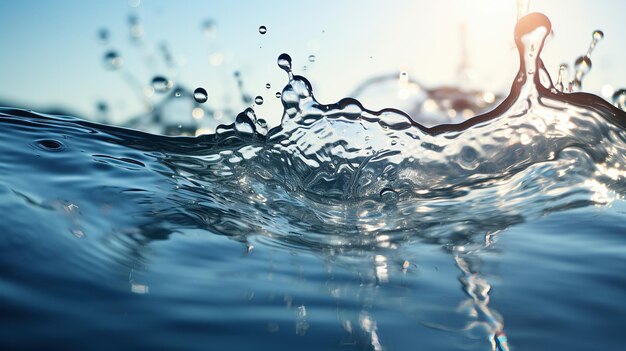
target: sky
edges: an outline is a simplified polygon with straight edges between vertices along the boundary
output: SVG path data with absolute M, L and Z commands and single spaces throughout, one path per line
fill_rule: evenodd
M 4 30 L 0 31 L 0 103 L 35 109 L 60 107 L 86 118 L 95 116 L 98 101 L 106 102 L 116 122 L 144 112 L 141 87 L 149 87 L 153 76 L 162 75 L 189 88 L 204 87 L 209 93 L 209 106 L 218 109 L 228 107 L 242 109 L 246 106 L 239 97 L 233 72 L 240 71 L 246 92 L 253 96 L 263 96 L 265 103 L 254 109 L 272 123 L 280 119 L 281 107 L 274 95 L 286 84 L 286 74 L 276 66 L 276 57 L 285 51 L 293 57 L 295 73 L 306 76 L 312 82 L 316 96 L 321 102 L 330 103 L 347 96 L 363 81 L 373 76 L 403 70 L 426 86 L 458 85 L 463 42 L 467 48 L 467 59 L 474 79 L 468 84 L 481 89 L 506 93 L 519 66 L 513 42 L 513 30 L 517 16 L 515 0 L 367 1 L 244 1 L 238 0 L 218 1 L 112 0 L 108 1 L 48 0 L 0 1 L 0 21 Z M 551 19 L 554 32 L 541 56 L 555 81 L 559 63 L 570 63 L 587 51 L 593 30 L 600 29 L 606 34 L 592 55 L 593 68 L 584 81 L 584 90 L 600 94 L 603 87 L 626 88 L 626 28 L 624 21 L 626 0 L 530 0 L 530 12 L 543 12 Z M 105 69 L 102 56 L 109 50 L 118 51 L 123 61 L 122 69 L 115 71 Z M 129 38 L 129 15 L 137 16 L 142 26 L 143 35 L 139 44 Z M 176 63 L 175 70 L 165 64 L 159 47 L 166 44 Z M 216 32 L 211 36 L 205 35 L 203 22 L 215 23 Z M 97 36 L 102 28 L 108 31 L 109 39 L 105 44 Z M 366 107 L 374 109 L 393 106 L 368 105 L 368 101 L 362 101 Z M 258 33 L 261 25 L 267 26 L 267 34 Z M 460 26 L 466 27 L 464 41 Z M 309 55 L 315 55 L 315 62 L 309 62 Z M 159 99 L 157 93 L 149 99 Z

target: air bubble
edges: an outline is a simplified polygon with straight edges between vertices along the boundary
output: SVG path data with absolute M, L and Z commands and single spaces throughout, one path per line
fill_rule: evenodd
M 263 97 L 261 96 L 257 96 L 254 101 L 256 105 L 262 105 L 264 101 Z
M 267 33 L 267 29 L 266 26 L 260 26 L 259 29 L 259 33 L 263 35 Z
M 172 88 L 173 84 L 170 80 L 162 76 L 155 76 L 152 81 L 151 85 L 155 92 L 162 93 L 169 91 Z
M 207 91 L 203 88 L 201 87 L 199 87 L 195 89 L 193 95 L 195 101 L 199 103 L 205 103 L 208 99 L 208 95 Z

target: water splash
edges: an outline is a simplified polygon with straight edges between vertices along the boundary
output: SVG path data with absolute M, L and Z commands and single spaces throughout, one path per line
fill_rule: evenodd
M 2 128 L 10 146 L 35 135 L 34 149 L 69 166 L 53 170 L 62 175 L 45 178 L 69 195 L 90 194 L 97 189 L 111 189 L 119 201 L 107 207 L 116 217 L 140 228 L 128 235 L 140 241 L 161 239 L 180 228 L 198 228 L 231 237 L 251 248 L 248 239 L 255 235 L 282 247 L 327 253 L 335 260 L 349 260 L 355 256 L 370 259 L 372 274 L 371 291 L 390 282 L 394 274 L 389 254 L 406 242 L 438 244 L 453 255 L 463 276 L 462 284 L 475 311 L 480 312 L 475 325 L 486 326 L 487 335 L 497 347 L 505 347 L 504 321 L 488 306 L 487 282 L 474 271 L 465 252 L 484 249 L 484 231 L 493 232 L 553 212 L 590 205 L 605 206 L 625 193 L 626 161 L 626 114 L 598 97 L 587 93 L 559 94 L 540 58 L 546 36 L 552 31 L 546 16 L 534 13 L 521 18 L 514 32 L 521 65 L 508 95 L 493 110 L 458 123 L 425 126 L 398 109 L 368 110 L 357 99 L 347 98 L 330 105 L 316 101 L 309 80 L 293 73 L 291 56 L 282 53 L 276 63 L 287 73 L 288 83 L 279 95 L 284 109 L 281 125 L 271 129 L 250 107 L 237 116 L 234 124 L 216 126 L 214 130 L 195 137 L 166 137 L 64 117 L 53 117 L 15 109 L 0 110 L 0 122 L 13 128 Z M 359 327 L 366 346 L 381 349 L 385 341 L 366 302 L 355 323 L 342 324 L 352 334 Z M 178 86 L 162 98 L 193 105 L 194 121 L 204 121 L 209 114 L 215 119 L 218 112 L 196 104 L 190 91 Z M 2 155 L 8 164 L 39 169 L 42 157 L 25 157 L 27 151 L 17 149 Z M 294 313 L 296 331 L 305 334 L 313 314 L 301 303 Z M 156 292 L 134 275 L 127 280 L 137 294 Z M 395 75 L 394 82 L 405 88 L 416 87 L 408 73 Z M 119 225 L 93 214 L 93 227 Z M 84 239 L 91 234 L 74 222 L 73 234 Z M 82 210 L 94 214 L 105 210 L 84 205 Z M 158 218 L 160 227 L 155 230 L 147 218 Z M 494 104 L 497 98 L 482 94 L 481 98 Z M 18 195 L 30 203 L 46 206 L 26 196 Z M 398 272 L 406 268 L 402 258 L 396 266 Z M 164 117 L 157 108 L 152 117 Z M 132 217 L 124 211 L 133 208 Z M 23 187 L 39 185 L 19 183 Z
M 573 78 L 570 83 L 571 87 L 570 90 L 579 91 L 582 89 L 583 78 L 588 74 L 592 66 L 591 55 L 595 48 L 598 42 L 604 38 L 604 34 L 601 30 L 597 30 L 592 33 L 592 40 L 590 44 L 586 54 L 577 58 L 574 64 L 575 73 Z

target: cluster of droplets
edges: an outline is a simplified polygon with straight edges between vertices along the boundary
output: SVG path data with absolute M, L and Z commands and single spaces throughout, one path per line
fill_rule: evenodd
M 555 85 L 556 90 L 560 92 L 568 92 L 579 91 L 581 90 L 584 77 L 588 74 L 592 67 L 591 55 L 597 45 L 604 37 L 604 33 L 600 30 L 595 30 L 592 34 L 592 40 L 585 55 L 583 55 L 577 58 L 574 63 L 574 72 L 573 77 L 569 78 L 569 69 L 568 65 L 564 63 L 560 65 L 556 84 Z

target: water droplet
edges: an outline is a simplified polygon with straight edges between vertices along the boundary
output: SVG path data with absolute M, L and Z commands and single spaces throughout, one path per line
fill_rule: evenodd
M 598 41 L 603 39 L 604 35 L 603 31 L 599 30 L 597 30 L 593 32 L 592 37 L 594 40 Z
M 308 56 L 309 63 L 310 62 L 315 62 L 316 60 L 316 56 L 311 54 L 311 55 Z
M 282 96 L 281 92 L 276 92 L 275 96 L 277 97 L 275 98 L 280 98 Z
M 567 64 L 562 64 L 559 66 L 558 79 L 557 77 L 556 87 L 555 85 L 556 90 L 560 92 L 564 92 L 564 87 L 563 80 L 567 78 L 568 74 L 568 68 Z
M 120 68 L 122 65 L 122 60 L 120 56 L 116 51 L 112 50 L 107 52 L 106 52 L 104 56 L 104 63 L 106 68 L 111 70 L 115 70 Z
M 195 88 L 193 96 L 195 101 L 199 103 L 205 103 L 208 99 L 208 95 L 207 91 L 203 88 L 201 87 Z
M 170 80 L 162 76 L 155 76 L 152 80 L 151 84 L 153 89 L 157 92 L 159 93 L 163 93 L 168 91 L 172 88 L 173 84 Z
M 256 122 L 256 129 L 258 133 L 262 135 L 266 135 L 267 134 L 268 126 L 267 122 L 263 119 L 258 119 Z
M 183 90 L 182 88 L 176 88 L 174 92 L 174 96 L 177 97 L 177 98 L 182 96 Z
M 267 29 L 266 26 L 260 26 L 259 29 L 259 33 L 262 34 L 262 35 L 267 33 Z
M 292 60 L 291 58 L 288 54 L 284 53 L 280 55 L 279 56 L 277 62 L 279 67 L 285 71 L 289 73 L 292 69 Z
M 109 33 L 108 29 L 104 28 L 103 28 L 98 31 L 98 37 L 101 42 L 104 43 L 108 42 L 109 37 Z
M 139 19 L 136 15 L 130 15 L 128 19 L 130 34 L 131 39 L 136 42 L 139 42 L 143 36 L 144 32 L 143 26 L 142 25 Z
M 254 101 L 256 105 L 262 105 L 264 101 L 263 97 L 261 96 L 257 96 Z
M 202 29 L 206 37 L 210 39 L 215 37 L 217 33 L 217 27 L 214 21 L 210 19 L 206 19 L 202 24 Z
M 580 72 L 584 75 L 588 73 L 592 67 L 592 63 L 590 58 L 586 56 L 580 56 L 580 57 L 576 59 L 574 66 L 577 72 L 577 74 Z
M 267 122 L 263 119 L 258 119 L 257 121 L 257 125 L 263 128 L 267 128 Z
M 265 85 L 266 89 L 270 89 L 271 88 L 271 84 L 269 83 L 268 83 Z
M 586 56 L 590 58 L 592 53 L 594 50 L 598 42 L 604 37 L 604 33 L 599 30 L 597 30 L 592 33 L 592 40 L 587 51 Z
M 101 113 L 106 113 L 108 109 L 108 105 L 103 101 L 99 101 L 97 104 L 97 110 Z

